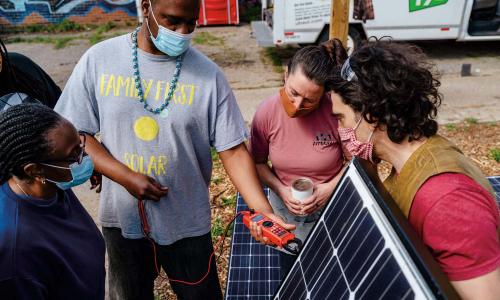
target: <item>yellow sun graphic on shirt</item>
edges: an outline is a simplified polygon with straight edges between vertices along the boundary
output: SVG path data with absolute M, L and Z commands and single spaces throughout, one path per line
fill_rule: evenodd
M 145 141 L 150 141 L 156 138 L 159 132 L 159 128 L 158 124 L 153 118 L 144 116 L 145 117 L 141 117 L 135 121 L 134 126 L 134 131 L 137 137 L 142 140 Z

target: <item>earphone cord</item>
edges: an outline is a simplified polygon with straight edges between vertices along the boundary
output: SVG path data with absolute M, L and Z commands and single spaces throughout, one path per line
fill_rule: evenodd
M 175 282 L 184 284 L 189 285 L 197 285 L 203 282 L 208 276 L 210 272 L 213 257 L 219 246 L 222 242 L 221 252 L 218 257 L 219 259 L 222 254 L 225 239 L 229 230 L 230 226 L 241 213 L 240 211 L 233 217 L 226 227 L 223 235 L 219 239 L 214 248 L 214 249 L 209 258 L 208 266 L 208 270 L 202 278 L 197 281 L 193 282 L 175 279 L 165 277 L 161 274 L 160 269 L 158 265 L 157 257 L 156 242 L 150 237 L 151 229 L 147 219 L 147 216 L 145 208 L 144 201 L 139 199 L 138 202 L 138 207 L 142 230 L 147 240 L 149 240 L 152 245 L 154 258 L 154 263 L 157 274 L 160 278 L 168 280 L 171 282 Z

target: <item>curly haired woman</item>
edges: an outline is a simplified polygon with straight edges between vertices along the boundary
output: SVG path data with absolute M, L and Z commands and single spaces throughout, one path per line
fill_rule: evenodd
M 353 155 L 367 159 L 375 163 L 381 160 L 388 162 L 393 166 L 392 172 L 384 184 L 417 233 L 429 249 L 461 297 L 465 299 L 497 299 L 500 294 L 500 247 L 498 234 L 499 210 L 491 187 L 478 167 L 451 142 L 437 134 L 438 125 L 435 119 L 442 97 L 438 91 L 439 83 L 432 71 L 432 67 L 420 49 L 414 46 L 387 42 L 377 41 L 360 46 L 344 64 L 334 72 L 332 98 L 333 113 L 339 120 L 339 134 L 346 149 Z

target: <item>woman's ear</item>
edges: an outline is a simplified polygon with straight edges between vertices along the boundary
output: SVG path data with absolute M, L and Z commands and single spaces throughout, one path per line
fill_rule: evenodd
M 25 173 L 29 180 L 30 181 L 39 181 L 44 182 L 45 178 L 44 173 L 42 167 L 38 164 L 34 163 L 30 163 L 26 165 L 25 165 L 23 169 Z

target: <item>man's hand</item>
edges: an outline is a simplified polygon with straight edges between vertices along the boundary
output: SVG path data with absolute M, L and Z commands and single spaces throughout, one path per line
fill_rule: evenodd
M 299 216 L 304 215 L 303 206 L 299 200 L 294 199 L 291 192 L 291 188 L 284 185 L 283 185 L 278 192 L 279 197 L 282 199 L 285 205 L 291 214 Z
M 315 186 L 314 191 L 312 196 L 302 202 L 303 206 L 303 211 L 308 215 L 313 213 L 319 210 L 326 204 L 334 190 L 335 186 L 328 182 L 327 183 L 319 184 Z
M 123 185 L 129 193 L 138 199 L 144 200 L 148 200 L 159 201 L 161 198 L 166 196 L 168 192 L 168 187 L 164 187 L 159 184 L 154 178 L 147 176 L 143 174 L 131 171 Z
M 262 230 L 260 226 L 258 226 L 256 222 L 250 222 L 250 232 L 254 239 L 263 244 L 266 245 L 276 246 L 271 243 L 268 238 L 263 236 L 263 234 Z M 269 218 L 275 222 L 280 225 L 285 229 L 289 231 L 294 230 L 296 226 L 292 224 L 289 224 L 285 223 L 283 219 L 275 214 L 268 213 L 264 215 Z

